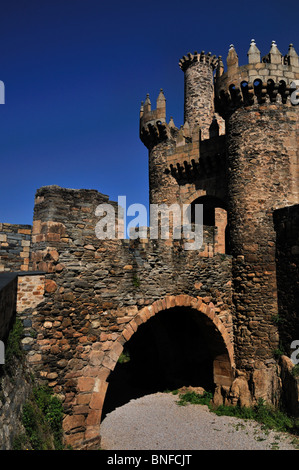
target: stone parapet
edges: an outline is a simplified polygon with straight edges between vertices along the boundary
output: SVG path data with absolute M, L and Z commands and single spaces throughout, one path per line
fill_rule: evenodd
M 238 57 L 233 45 L 231 45 L 227 59 L 227 71 L 223 74 L 223 64 L 218 63 L 218 70 L 215 81 L 215 103 L 217 112 L 224 117 L 232 112 L 237 108 L 241 106 L 249 106 L 253 104 L 264 104 L 265 102 L 276 103 L 290 104 L 290 98 L 296 87 L 293 83 L 299 79 L 299 68 L 298 55 L 291 44 L 288 53 L 285 57 L 279 52 L 276 45 L 272 43 L 271 52 L 261 60 L 259 52 L 253 43 L 252 43 L 248 53 L 249 63 L 245 65 L 239 66 L 238 61 Z
M 197 63 L 201 63 L 206 64 L 211 66 L 213 70 L 216 68 L 218 61 L 216 55 L 212 55 L 211 52 L 207 53 L 206 54 L 203 50 L 199 53 L 196 51 L 192 54 L 190 52 L 186 55 L 185 55 L 180 59 L 179 64 L 180 68 L 185 72 L 187 68 Z

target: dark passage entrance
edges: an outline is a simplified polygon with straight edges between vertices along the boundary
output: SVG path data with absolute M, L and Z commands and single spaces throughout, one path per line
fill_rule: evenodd
M 144 324 L 140 325 L 137 331 L 125 345 L 123 353 L 114 370 L 107 379 L 109 383 L 103 409 L 102 420 L 109 412 L 133 399 L 159 391 L 172 390 L 185 386 L 201 386 L 207 391 L 213 392 L 214 387 L 213 378 L 213 360 L 216 355 L 223 352 L 223 345 L 219 332 L 208 318 L 199 312 L 186 307 L 178 307 L 158 313 Z

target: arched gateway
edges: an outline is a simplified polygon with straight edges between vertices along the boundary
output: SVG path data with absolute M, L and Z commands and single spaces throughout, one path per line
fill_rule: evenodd
M 91 448 L 98 445 L 100 441 L 100 425 L 103 406 L 109 383 L 109 377 L 116 365 L 125 345 L 134 335 L 142 324 L 146 323 L 157 314 L 161 315 L 181 310 L 184 314 L 188 311 L 198 323 L 199 327 L 208 339 L 212 361 L 212 370 L 214 385 L 219 386 L 230 387 L 233 380 L 235 366 L 234 362 L 232 341 L 226 328 L 216 314 L 213 303 L 208 304 L 200 297 L 195 298 L 184 294 L 176 296 L 168 296 L 163 299 L 155 301 L 152 305 L 142 308 L 124 327 L 120 335 L 113 343 L 111 348 L 103 352 L 103 344 L 95 343 L 89 354 L 89 364 L 82 371 L 82 375 L 78 379 L 78 387 L 76 401 L 76 406 L 80 405 L 89 411 L 85 419 L 82 414 L 76 417 L 81 421 L 76 424 L 78 432 L 74 432 L 73 422 L 77 415 L 67 415 L 64 421 L 64 427 L 66 442 L 71 442 L 73 446 L 76 441 L 80 448 L 84 447 Z M 72 427 L 72 434 L 68 433 Z M 182 314 L 182 323 L 185 318 Z

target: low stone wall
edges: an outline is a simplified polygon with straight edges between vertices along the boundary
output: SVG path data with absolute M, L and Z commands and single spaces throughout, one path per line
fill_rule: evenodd
M 19 271 L 27 271 L 31 270 L 30 261 L 31 231 L 31 225 L 21 225 L 4 223 L 0 223 L 0 271 L 14 272 Z

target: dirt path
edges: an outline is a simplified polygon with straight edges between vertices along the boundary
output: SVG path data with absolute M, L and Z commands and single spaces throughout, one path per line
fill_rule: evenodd
M 178 398 L 171 394 L 158 393 L 133 400 L 110 413 L 106 416 L 101 425 L 102 448 L 108 450 L 297 450 L 289 435 L 272 431 L 264 432 L 261 426 L 252 421 L 247 421 L 232 417 L 218 416 L 212 412 L 204 405 L 196 405 L 178 406 L 176 402 Z

